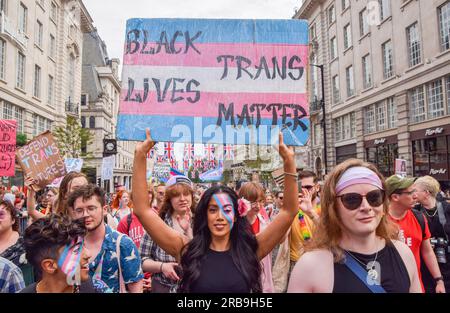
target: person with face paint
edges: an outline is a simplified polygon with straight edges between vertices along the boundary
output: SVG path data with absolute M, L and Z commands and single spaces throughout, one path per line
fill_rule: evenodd
M 386 184 L 383 177 L 374 165 L 355 159 L 350 159 L 337 165 L 326 180 L 323 191 L 321 202 L 321 215 L 313 236 L 311 240 L 305 243 L 305 252 L 300 258 L 293 269 L 288 286 L 288 292 L 341 293 L 377 293 L 394 292 L 398 293 L 417 292 L 421 291 L 420 283 L 414 257 L 409 248 L 402 242 L 395 240 L 396 232 L 393 223 L 387 218 L 388 208 L 386 189 Z
M 87 231 L 84 225 L 84 220 L 71 220 L 70 218 L 53 214 L 46 217 L 39 219 L 28 227 L 25 232 L 24 241 L 27 258 L 34 268 L 39 274 L 40 280 L 27 286 L 21 293 L 88 293 L 109 292 L 108 288 L 103 282 L 91 280 L 89 276 L 89 268 L 88 264 L 90 253 L 84 244 L 84 237 Z
M 156 243 L 169 254 L 179 261 L 182 269 L 179 292 L 203 293 L 235 292 L 245 293 L 262 291 L 260 262 L 274 247 L 283 237 L 294 219 L 297 209 L 297 197 L 298 191 L 296 169 L 293 149 L 288 148 L 284 143 L 282 133 L 279 137 L 279 153 L 283 160 L 285 174 L 284 205 L 277 217 L 267 228 L 256 235 L 252 233 L 251 227 L 245 216 L 250 208 L 238 199 L 236 192 L 225 186 L 215 186 L 206 190 L 196 208 L 193 226 L 193 236 L 192 240 L 167 226 L 162 219 L 148 208 L 146 189 L 146 155 L 155 144 L 150 137 L 150 131 L 146 129 L 146 140 L 136 145 L 132 180 L 135 212 L 145 229 Z

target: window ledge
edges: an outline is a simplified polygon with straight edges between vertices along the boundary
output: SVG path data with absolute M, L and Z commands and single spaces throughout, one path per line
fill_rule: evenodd
M 43 101 L 39 98 L 35 96 L 32 96 L 33 99 L 37 101 L 41 102 Z
M 336 57 L 332 59 L 329 63 L 330 64 L 331 64 L 339 59 L 339 57 Z
M 372 82 L 372 85 L 362 90 L 361 93 L 365 93 L 373 89 L 374 87 Z
M 36 0 L 36 4 L 44 11 L 42 12 L 45 12 L 45 8 L 43 6 L 40 2 Z
M 34 43 L 35 48 L 38 48 L 43 54 L 43 51 L 44 53 L 43 48 L 40 47 L 42 46 L 40 46 L 36 43 Z
M 26 94 L 26 92 L 23 88 L 22 90 L 21 88 L 16 86 L 15 89 L 19 91 L 24 94 Z
M 57 26 L 57 22 L 51 17 L 50 16 L 50 20 Z
M 353 50 L 353 45 L 350 46 L 343 51 L 344 56 L 349 50 Z
M 392 76 L 380 82 L 380 84 L 384 84 L 390 81 L 395 79 L 396 77 L 396 76 L 394 73 Z
M 414 0 L 409 0 L 407 1 L 400 6 L 401 11 L 403 12 L 405 7 Z
M 354 94 L 348 97 L 347 97 L 345 101 L 349 101 L 357 97 L 357 95 L 355 92 Z
M 343 10 L 342 9 L 341 16 L 347 12 L 347 10 L 348 12 L 350 8 L 350 4 L 348 7 Z
M 377 25 L 377 28 L 380 29 L 383 24 L 388 21 L 391 21 L 392 19 L 392 15 L 388 16 L 390 17 L 387 17 L 381 21 L 379 25 Z
M 404 72 L 405 74 L 418 68 L 424 65 L 423 60 L 422 62 L 411 67 L 404 71 L 406 72 Z
M 436 56 L 436 59 L 441 58 L 441 57 L 450 53 L 450 49 L 448 49 L 440 53 Z
M 53 57 L 49 56 L 48 55 L 48 59 L 55 63 L 56 63 L 56 61 Z
M 332 27 L 332 26 L 336 24 L 336 20 L 335 20 L 330 24 L 328 25 L 328 29 Z
M 6 80 L 2 78 L 0 78 L 0 82 L 5 83 L 3 84 L 8 84 Z
M 370 37 L 371 33 L 370 31 L 368 32 L 359 38 L 359 44 L 361 44 L 361 42 L 364 38 L 369 37 Z

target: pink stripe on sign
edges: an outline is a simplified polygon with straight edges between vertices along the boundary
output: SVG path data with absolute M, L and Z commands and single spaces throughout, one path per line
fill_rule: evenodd
M 128 90 L 122 89 L 121 99 L 122 99 L 119 112 L 123 114 L 148 115 L 187 116 L 218 117 L 218 107 L 219 103 L 224 103 L 227 109 L 231 102 L 234 103 L 234 114 L 241 114 L 244 105 L 248 104 L 249 112 L 252 116 L 257 114 L 256 107 L 254 107 L 254 112 L 250 111 L 251 104 L 264 104 L 268 105 L 273 103 L 292 104 L 302 106 L 306 112 L 309 117 L 309 107 L 306 100 L 306 95 L 302 94 L 270 93 L 215 93 L 201 92 L 200 100 L 193 104 L 186 100 L 187 97 L 195 98 L 195 93 L 180 94 L 176 97 L 182 96 L 184 99 L 173 103 L 170 101 L 171 93 L 167 94 L 166 99 L 162 102 L 157 101 L 158 97 L 156 92 L 149 92 L 146 102 L 141 103 L 130 101 L 123 101 L 127 96 Z M 272 118 L 272 111 L 260 110 L 261 118 Z M 286 113 L 291 113 L 292 109 L 288 108 Z M 130 99 L 135 99 L 135 91 Z M 143 95 L 143 91 L 136 91 L 141 95 Z
M 297 56 L 301 59 L 300 64 L 297 59 L 292 59 L 292 67 L 306 66 L 308 47 L 307 45 L 297 45 L 255 44 L 248 43 L 236 44 L 228 44 L 212 43 L 204 44 L 198 43 L 194 46 L 202 53 L 198 54 L 194 49 L 189 49 L 186 54 L 183 53 L 184 44 L 176 44 L 176 50 L 181 49 L 180 54 L 166 54 L 164 46 L 158 54 L 142 54 L 138 52 L 133 54 L 124 54 L 123 66 L 130 65 L 163 66 L 184 66 L 207 67 L 223 67 L 225 62 L 223 58 L 219 63 L 217 59 L 220 55 L 242 56 L 252 61 L 251 68 L 260 65 L 260 59 L 264 56 L 269 69 L 273 69 L 272 57 L 276 57 L 280 71 L 282 66 L 283 57 L 286 57 L 286 68 L 288 68 L 292 57 Z M 237 63 L 235 59 L 231 62 L 230 58 L 227 62 L 229 67 L 237 67 Z M 241 67 L 246 67 L 247 63 L 243 61 Z M 155 43 L 148 43 L 153 47 L 155 47 Z

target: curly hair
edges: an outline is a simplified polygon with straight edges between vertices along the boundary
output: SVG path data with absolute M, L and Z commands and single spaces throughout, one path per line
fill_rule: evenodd
M 41 265 L 42 260 L 49 258 L 56 260 L 58 259 L 58 249 L 70 243 L 79 236 L 85 236 L 87 231 L 84 225 L 84 219 L 73 220 L 67 216 L 63 216 L 56 214 L 51 214 L 49 216 L 39 219 L 26 228 L 24 236 L 24 246 L 26 253 L 26 258 L 40 276 L 42 272 Z
M 208 226 L 207 210 L 210 201 L 214 194 L 221 193 L 225 193 L 229 195 L 232 201 L 235 212 L 236 220 L 230 234 L 230 250 L 233 261 L 252 292 L 261 292 L 262 288 L 260 279 L 261 269 L 257 254 L 258 243 L 254 234 L 252 233 L 250 225 L 245 217 L 240 217 L 237 211 L 238 205 L 238 198 L 236 193 L 228 187 L 224 186 L 216 186 L 207 190 L 199 202 L 196 211 L 194 219 L 193 234 L 193 239 L 184 247 L 181 259 L 182 277 L 179 290 L 180 292 L 189 293 L 200 276 L 203 262 L 205 258 L 211 242 L 211 233 Z
M 70 187 L 70 185 L 74 178 L 83 177 L 87 180 L 87 176 L 84 173 L 72 172 L 67 173 L 61 182 L 59 189 L 59 193 L 56 202 L 55 210 L 58 214 L 67 215 L 67 208 L 66 203 Z
M 4 206 L 7 212 L 8 211 L 10 214 L 11 218 L 14 223 L 12 225 L 12 230 L 15 231 L 19 231 L 19 215 L 18 210 L 14 208 L 13 204 L 11 204 L 11 202 L 3 200 L 0 200 L 0 206 Z

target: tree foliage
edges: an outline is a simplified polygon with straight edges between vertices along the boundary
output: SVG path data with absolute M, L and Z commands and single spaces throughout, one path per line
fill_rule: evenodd
M 81 127 L 81 125 L 77 119 L 71 116 L 67 116 L 66 125 L 62 127 L 60 126 L 56 127 L 54 133 L 61 155 L 65 158 L 88 158 L 92 157 L 92 153 L 83 152 L 81 147 L 86 147 L 90 144 L 92 144 L 94 139 L 94 135 L 87 129 Z

